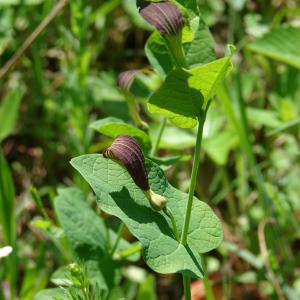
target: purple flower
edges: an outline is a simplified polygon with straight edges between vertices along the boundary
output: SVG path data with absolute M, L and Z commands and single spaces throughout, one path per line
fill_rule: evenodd
M 130 70 L 122 72 L 119 74 L 117 82 L 118 85 L 123 91 L 128 92 L 129 92 L 134 80 L 136 75 L 140 70 L 133 69 L 135 70 Z
M 161 2 L 151 3 L 143 1 L 139 6 L 139 11 L 142 17 L 148 22 L 152 25 L 163 35 L 177 35 L 182 28 L 184 24 L 184 20 L 182 15 L 180 11 L 174 3 L 168 2 Z
M 144 191 L 146 191 L 150 189 L 148 181 L 148 177 L 144 161 L 144 157 L 139 144 L 134 138 L 127 135 L 119 135 L 114 141 L 112 145 L 103 152 L 103 156 L 107 158 L 111 158 L 119 160 L 124 165 L 128 172 L 131 176 L 136 185 Z
M 150 188 L 149 184 L 147 171 L 145 165 L 144 157 L 141 149 L 139 144 L 134 138 L 127 135 L 119 135 L 114 141 L 112 145 L 103 151 L 103 157 L 111 159 L 115 159 L 122 163 L 122 164 L 126 169 L 137 186 L 142 190 L 149 201 L 152 208 L 156 210 L 160 210 L 164 208 L 167 202 L 166 198 L 153 192 Z

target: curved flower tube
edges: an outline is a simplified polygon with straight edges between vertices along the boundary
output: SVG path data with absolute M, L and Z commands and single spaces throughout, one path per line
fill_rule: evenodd
M 129 70 L 121 72 L 118 77 L 117 82 L 118 85 L 123 91 L 128 92 L 129 92 L 135 78 L 135 77 L 140 70 L 134 69 L 133 70 Z
M 146 2 L 142 0 L 140 3 L 138 2 L 139 10 L 140 14 L 145 20 L 156 28 L 161 34 L 165 39 L 166 43 L 173 58 L 175 64 L 177 68 L 187 68 L 187 64 L 186 62 L 185 55 L 182 48 L 182 29 L 184 25 L 184 19 L 182 14 L 178 8 L 174 3 L 165 1 L 161 2 Z
M 184 20 L 182 15 L 180 11 L 174 3 L 168 2 L 147 2 L 143 1 L 140 5 L 139 11 L 142 17 L 148 22 L 152 25 L 163 35 L 177 35 L 181 30 L 184 24 Z
M 145 165 L 144 157 L 141 149 L 139 144 L 134 138 L 127 135 L 119 135 L 114 141 L 112 145 L 103 151 L 103 156 L 106 158 L 115 159 L 122 163 L 130 175 L 137 186 L 142 190 L 149 201 L 153 209 L 160 210 L 164 208 L 167 202 L 166 198 L 153 192 L 150 188 L 149 184 L 147 171 Z

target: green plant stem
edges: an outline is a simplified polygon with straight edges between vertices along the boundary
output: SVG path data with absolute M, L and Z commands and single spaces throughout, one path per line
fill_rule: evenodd
M 33 199 L 35 202 L 37 208 L 44 218 L 44 219 L 49 221 L 50 220 L 47 214 L 43 205 L 42 199 L 41 198 L 36 188 L 35 187 L 31 187 L 30 190 L 31 195 Z
M 185 300 L 191 300 L 191 296 L 190 279 L 187 275 L 183 275 L 183 279 L 184 293 Z
M 206 264 L 204 258 L 202 254 L 201 256 L 200 254 L 202 263 L 204 274 L 203 280 L 205 291 L 205 295 L 207 300 L 215 300 L 214 294 L 213 291 L 211 284 L 211 283 L 207 274 Z
M 184 52 L 182 46 L 182 33 L 181 33 L 177 35 L 172 35 L 165 38 L 169 51 L 177 68 L 188 68 Z
M 192 172 L 190 185 L 187 205 L 186 207 L 186 211 L 182 233 L 181 239 L 181 243 L 186 246 L 191 215 L 193 200 L 197 179 L 197 176 L 199 167 L 201 151 L 201 146 L 203 133 L 203 129 L 206 115 L 206 111 L 203 111 L 202 115 L 199 117 L 199 121 L 197 135 L 196 142 Z M 190 279 L 187 275 L 183 275 L 183 280 L 185 300 L 191 300 L 190 283 Z
M 201 117 L 199 117 L 199 122 L 196 143 L 192 171 L 188 199 L 184 221 L 183 229 L 181 239 L 181 243 L 184 245 L 188 244 L 187 243 L 187 239 L 190 221 L 193 201 L 194 193 L 196 185 L 198 171 L 200 160 L 202 138 L 203 132 L 203 128 L 205 120 L 206 114 L 207 113 L 203 112 Z
M 169 208 L 165 207 L 163 210 L 166 215 L 170 218 L 172 224 L 173 230 L 173 232 L 177 241 L 181 240 L 180 239 L 180 237 L 178 231 L 176 222 L 174 217 L 172 213 Z
M 133 100 L 133 96 L 128 93 L 125 93 L 125 96 L 129 110 L 130 115 L 133 120 L 134 124 L 138 127 L 144 129 L 148 129 L 148 126 L 141 118 L 138 111 L 137 106 L 134 99 Z
M 117 235 L 115 242 L 111 251 L 111 256 L 113 256 L 113 254 L 114 254 L 116 250 L 120 240 L 124 232 L 125 228 L 125 224 L 122 222 L 119 227 Z
M 205 295 L 207 300 L 215 300 L 215 299 L 212 288 L 210 282 L 209 278 L 208 277 L 206 273 L 203 278 L 204 285 L 205 289 Z
M 167 119 L 168 118 L 164 117 L 161 123 L 159 128 L 158 133 L 154 146 L 152 147 L 150 155 L 152 156 L 152 157 L 156 155 L 157 150 L 158 150 L 162 135 L 165 128 L 166 127 Z
M 131 247 L 131 248 L 119 251 L 118 252 L 118 253 L 121 258 L 125 258 L 130 256 L 141 251 L 142 249 L 142 245 L 140 244 L 138 244 Z

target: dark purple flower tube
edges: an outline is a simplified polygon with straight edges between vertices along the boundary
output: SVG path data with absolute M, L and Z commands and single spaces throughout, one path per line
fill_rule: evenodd
M 122 72 L 119 74 L 117 82 L 118 85 L 123 91 L 128 92 L 129 92 L 134 80 L 137 73 L 141 71 L 139 70 L 133 69 L 135 70 L 130 70 Z
M 106 158 L 115 159 L 122 163 L 130 175 L 137 186 L 143 191 L 145 195 L 148 199 L 152 207 L 156 210 L 160 210 L 164 208 L 166 204 L 166 198 L 153 192 L 150 188 L 149 184 L 147 171 L 145 165 L 144 157 L 139 144 L 134 138 L 127 135 L 119 135 L 114 141 L 112 145 L 103 151 L 103 156 Z
M 152 25 L 164 36 L 169 35 L 177 35 L 181 30 L 184 24 L 184 19 L 180 11 L 176 5 L 170 2 L 155 2 L 157 3 L 141 1 L 143 2 L 139 6 L 139 10 L 140 14 L 146 21 Z
M 127 135 L 119 135 L 115 140 L 112 145 L 103 152 L 103 156 L 107 158 L 113 158 L 121 161 L 131 176 L 136 185 L 144 191 L 146 191 L 150 189 L 148 181 L 148 177 L 144 161 L 144 157 L 139 144 L 134 138 Z

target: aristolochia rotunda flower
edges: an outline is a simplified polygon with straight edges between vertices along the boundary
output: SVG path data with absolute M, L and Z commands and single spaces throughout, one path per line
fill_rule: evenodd
M 153 192 L 150 188 L 148 180 L 148 176 L 146 168 L 143 154 L 139 144 L 134 138 L 127 135 L 119 135 L 114 141 L 110 147 L 103 151 L 103 156 L 106 158 L 115 159 L 119 161 L 126 169 L 130 175 L 137 186 L 142 190 L 149 201 L 153 209 L 160 210 L 164 208 L 167 202 L 166 198 Z

